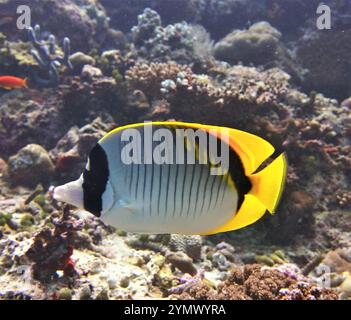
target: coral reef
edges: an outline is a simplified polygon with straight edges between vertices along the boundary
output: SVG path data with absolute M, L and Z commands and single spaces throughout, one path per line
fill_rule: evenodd
M 333 11 L 333 29 L 321 31 L 315 29 L 317 1 L 275 0 L 130 0 L 124 1 L 96 0 L 12 0 L 0 2 L 0 64 L 2 73 L 30 79 L 28 88 L 10 91 L 0 90 L 0 299 L 43 299 L 82 300 L 160 298 L 175 299 L 254 299 L 297 300 L 350 299 L 351 295 L 351 214 L 350 179 L 351 175 L 350 66 L 349 52 L 350 10 L 347 1 L 330 4 Z M 106 226 L 86 212 L 72 208 L 62 211 L 61 204 L 52 201 L 50 185 L 57 185 L 78 177 L 92 148 L 99 139 L 115 127 L 147 120 L 176 120 L 227 126 L 247 131 L 267 139 L 277 149 L 273 157 L 285 151 L 289 164 L 285 190 L 275 216 L 266 214 L 261 221 L 243 230 L 206 237 L 170 235 L 135 235 Z M 43 32 L 36 27 L 28 32 L 15 28 L 15 6 L 28 3 L 32 9 L 32 20 L 42 26 Z M 64 40 L 61 49 L 53 35 Z
M 243 270 L 237 269 L 233 269 L 230 273 L 227 280 L 219 284 L 216 289 L 211 288 L 207 283 L 200 282 L 185 289 L 180 296 L 181 299 L 238 300 L 337 300 L 337 294 L 329 289 L 325 289 L 309 284 L 306 282 L 298 281 L 293 277 L 274 269 L 263 268 L 257 265 L 246 265 Z
M 37 137 L 40 136 L 40 145 L 47 149 L 53 148 L 56 143 L 65 133 L 69 128 L 62 120 L 60 109 L 62 108 L 62 102 L 58 101 L 56 96 L 51 92 L 47 92 L 40 96 L 33 91 L 25 93 L 17 90 L 6 95 L 1 98 L 0 119 L 1 123 L 0 128 L 0 152 L 3 157 L 8 157 L 15 154 L 20 149 L 29 144 L 36 144 L 39 142 Z
M 348 29 L 341 33 L 337 30 L 332 30 L 327 33 L 314 32 L 310 31 L 308 37 L 301 39 L 297 48 L 297 56 L 304 68 L 308 70 L 303 83 L 306 91 L 316 90 L 324 93 L 329 96 L 337 98 L 347 97 L 351 92 L 348 80 L 350 76 L 350 60 L 348 54 L 350 49 L 349 42 L 345 41 L 350 37 L 351 30 Z M 338 57 L 338 59 L 330 59 L 331 56 Z
M 54 166 L 46 150 L 39 145 L 31 144 L 23 148 L 15 155 L 9 158 L 8 163 L 8 172 L 9 178 L 13 183 L 18 184 L 23 184 L 32 186 L 36 185 L 40 182 L 46 182 L 50 180 L 50 176 L 54 173 Z
M 91 0 L 66 0 L 60 1 L 50 0 L 46 1 L 36 0 L 27 0 L 21 1 L 17 0 L 13 0 L 0 4 L 0 12 L 8 12 L 17 18 L 16 11 L 12 8 L 16 8 L 20 5 L 28 5 L 31 9 L 32 20 L 41 25 L 43 29 L 49 30 L 59 38 L 63 38 L 67 36 L 72 40 L 73 49 L 88 50 L 98 44 L 102 44 L 107 39 L 112 40 L 108 35 L 108 19 L 105 10 L 97 1 Z M 11 30 L 16 34 L 18 31 L 14 22 Z M 48 13 L 50 13 L 50 19 L 48 19 Z
M 38 64 L 41 72 L 47 72 L 47 77 L 42 79 L 37 72 L 33 72 L 33 82 L 40 87 L 53 87 L 59 85 L 59 75 L 57 67 L 61 66 L 61 64 L 65 65 L 72 71 L 73 67 L 70 61 L 71 50 L 70 47 L 70 38 L 65 37 L 63 41 L 63 55 L 62 57 L 57 54 L 56 39 L 54 35 L 50 34 L 45 42 L 43 39 L 40 26 L 37 25 L 33 28 L 28 28 L 28 32 L 29 38 L 35 49 L 32 49 L 30 52 Z
M 57 173 L 66 179 L 73 178 L 85 167 L 85 160 L 90 151 L 93 147 L 112 127 L 107 121 L 103 122 L 101 118 L 97 117 L 92 123 L 82 127 L 81 129 L 75 126 L 70 129 L 65 136 L 60 139 L 55 147 L 50 152 L 50 156 L 53 160 L 55 164 L 55 168 Z
M 126 75 L 126 79 L 129 87 L 133 90 L 139 90 L 146 94 L 151 99 L 161 97 L 161 85 L 166 81 L 173 81 L 174 85 L 177 80 L 178 73 L 188 74 L 190 76 L 192 72 L 189 67 L 179 65 L 173 62 L 169 63 L 153 63 L 149 65 L 147 64 L 139 63 L 127 70 Z
M 186 63 L 191 65 L 202 59 L 203 60 L 210 59 L 212 51 L 212 43 L 206 30 L 199 26 L 192 26 L 185 22 L 177 23 L 162 27 L 161 18 L 156 11 L 146 8 L 142 14 L 138 16 L 138 25 L 132 28 L 132 32 L 135 46 L 138 51 L 138 55 L 151 61 L 159 62 L 163 62 L 171 60 L 181 63 Z
M 40 231 L 34 238 L 33 244 L 26 253 L 29 260 L 33 263 L 32 267 L 33 277 L 43 281 L 48 281 L 55 276 L 57 270 L 62 270 L 65 276 L 73 276 L 75 273 L 75 268 L 71 257 L 73 253 L 73 233 L 83 228 L 82 224 L 70 216 L 68 207 L 63 211 L 62 218 L 52 221 L 55 226 L 54 231 L 47 228 Z
M 244 63 L 255 63 L 256 65 L 265 64 L 276 60 L 280 50 L 279 43 L 281 37 L 281 33 L 266 22 L 260 22 L 253 25 L 247 30 L 241 31 L 239 30 L 235 30 L 217 43 L 215 49 L 215 55 L 218 59 L 233 63 L 234 64 L 240 61 Z

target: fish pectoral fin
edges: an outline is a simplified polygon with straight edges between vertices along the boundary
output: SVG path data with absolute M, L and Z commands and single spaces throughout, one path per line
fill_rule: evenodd
M 241 207 L 238 212 L 234 215 L 232 219 L 223 226 L 213 230 L 208 233 L 202 235 L 211 235 L 224 232 L 232 231 L 243 228 L 254 223 L 260 219 L 265 214 L 266 210 L 265 206 L 253 195 L 247 194 L 245 197 Z
M 137 212 L 137 208 L 136 205 L 130 202 L 125 201 L 123 200 L 119 200 L 118 203 L 119 207 L 123 208 L 124 209 L 130 213 L 135 213 Z

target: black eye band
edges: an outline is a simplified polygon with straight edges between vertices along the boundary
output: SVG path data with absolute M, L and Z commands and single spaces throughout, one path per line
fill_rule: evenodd
M 95 216 L 100 217 L 102 209 L 102 196 L 105 191 L 109 176 L 108 162 L 106 153 L 98 143 L 93 149 L 89 155 L 90 169 L 89 171 L 85 169 L 83 173 L 83 193 L 84 209 L 94 214 Z

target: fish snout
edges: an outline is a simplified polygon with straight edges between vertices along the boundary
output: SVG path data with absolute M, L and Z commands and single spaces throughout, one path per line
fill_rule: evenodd
M 82 180 L 80 177 L 78 180 L 70 182 L 64 185 L 60 186 L 54 188 L 53 193 L 53 198 L 58 201 L 63 202 L 70 204 L 79 208 L 83 208 L 84 206 L 83 195 Z

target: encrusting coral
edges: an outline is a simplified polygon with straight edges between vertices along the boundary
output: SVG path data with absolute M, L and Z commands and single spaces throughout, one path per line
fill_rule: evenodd
M 184 291 L 180 296 L 181 299 L 236 300 L 327 300 L 337 300 L 337 294 L 333 291 L 328 289 L 324 289 L 306 282 L 299 281 L 295 278 L 291 276 L 274 269 L 264 268 L 258 265 L 246 265 L 243 270 L 237 269 L 233 269 L 230 273 L 227 280 L 219 284 L 216 289 L 212 288 L 207 284 L 199 281 L 194 286 L 185 287 Z

